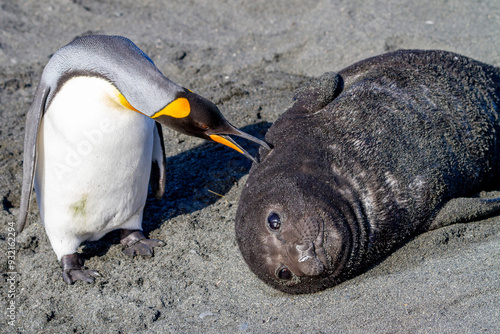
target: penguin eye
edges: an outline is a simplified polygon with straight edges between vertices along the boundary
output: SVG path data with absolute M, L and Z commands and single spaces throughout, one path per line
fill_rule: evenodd
M 292 274 L 290 270 L 288 268 L 284 267 L 280 269 L 277 274 L 277 277 L 282 280 L 290 280 L 292 278 Z
M 200 127 L 204 130 L 210 129 L 209 128 L 209 126 L 205 124 L 202 124 L 201 122 Z
M 276 231 L 280 229 L 281 225 L 281 220 L 279 215 L 273 212 L 274 213 L 269 214 L 268 218 L 267 219 L 269 228 L 272 230 Z

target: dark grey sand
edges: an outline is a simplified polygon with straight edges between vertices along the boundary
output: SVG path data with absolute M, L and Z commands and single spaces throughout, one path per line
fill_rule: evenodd
M 42 70 L 51 54 L 77 36 L 91 33 L 124 35 L 131 39 L 152 58 L 167 77 L 214 101 L 233 124 L 261 138 L 270 125 L 289 105 L 293 90 L 309 76 L 340 69 L 358 60 L 400 48 L 439 49 L 453 51 L 500 67 L 500 2 L 496 0 L 471 1 L 453 0 L 414 1 L 268 1 L 169 1 L 161 6 L 160 1 L 30 0 L 0 0 L 0 197 L 3 205 L 0 209 L 1 332 L 12 333 L 227 333 L 231 332 L 364 333 L 492 333 L 500 331 L 500 217 L 493 217 L 484 221 L 450 226 L 415 238 L 369 271 L 336 287 L 313 295 L 291 296 L 272 290 L 254 276 L 241 258 L 234 237 L 234 218 L 240 193 L 250 166 L 244 157 L 220 145 L 166 131 L 169 179 L 165 196 L 159 201 L 149 200 L 145 212 L 145 233 L 167 242 L 151 259 L 129 258 L 122 254 L 117 235 L 112 233 L 101 240 L 81 247 L 89 267 L 102 273 L 94 285 L 79 281 L 71 287 L 62 282 L 60 268 L 43 229 L 34 199 L 27 228 L 18 236 L 14 275 L 7 264 L 8 226 L 16 220 L 20 196 L 24 119 Z M 255 146 L 242 142 L 252 154 L 256 153 Z M 12 276 L 16 276 L 16 285 L 5 283 Z M 8 324 L 15 315 L 14 326 Z

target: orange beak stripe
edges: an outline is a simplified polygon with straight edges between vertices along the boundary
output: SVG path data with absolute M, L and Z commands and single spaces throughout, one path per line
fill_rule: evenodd
M 209 136 L 209 137 L 216 142 L 220 143 L 233 149 L 237 151 L 242 154 L 245 154 L 240 148 L 226 139 L 218 135 L 213 134 Z

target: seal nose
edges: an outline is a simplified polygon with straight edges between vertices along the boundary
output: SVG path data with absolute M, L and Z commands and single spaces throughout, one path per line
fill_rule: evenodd
M 316 254 L 314 244 L 313 242 L 304 242 L 306 243 L 297 244 L 295 248 L 297 249 L 298 253 L 298 260 L 300 269 L 305 275 L 310 276 L 315 276 L 319 275 L 324 271 L 325 267 L 323 263 L 319 260 Z
M 310 243 L 300 244 L 296 245 L 296 248 L 299 252 L 299 256 L 298 261 L 300 262 L 304 262 L 310 259 L 315 257 L 314 250 L 314 246 L 312 242 L 308 242 Z

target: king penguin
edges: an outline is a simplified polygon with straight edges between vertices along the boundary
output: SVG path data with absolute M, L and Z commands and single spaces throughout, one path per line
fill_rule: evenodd
M 23 182 L 17 233 L 22 232 L 27 218 L 30 197 L 34 185 L 41 217 L 50 242 L 62 267 L 64 281 L 71 285 L 77 280 L 93 282 L 98 273 L 85 267 L 82 256 L 76 250 L 83 241 L 98 240 L 110 231 L 119 229 L 123 252 L 128 255 L 152 256 L 154 247 L 162 245 L 160 240 L 146 239 L 142 232 L 143 211 L 146 201 L 149 181 L 156 197 L 162 197 L 165 187 L 166 163 L 161 124 L 185 134 L 215 141 L 231 147 L 254 161 L 253 157 L 226 135 L 237 135 L 269 148 L 266 143 L 237 129 L 228 122 L 213 103 L 166 78 L 154 64 L 152 60 L 131 41 L 123 36 L 95 36 L 79 37 L 60 49 L 53 55 L 44 69 L 31 106 L 27 114 L 24 147 Z

